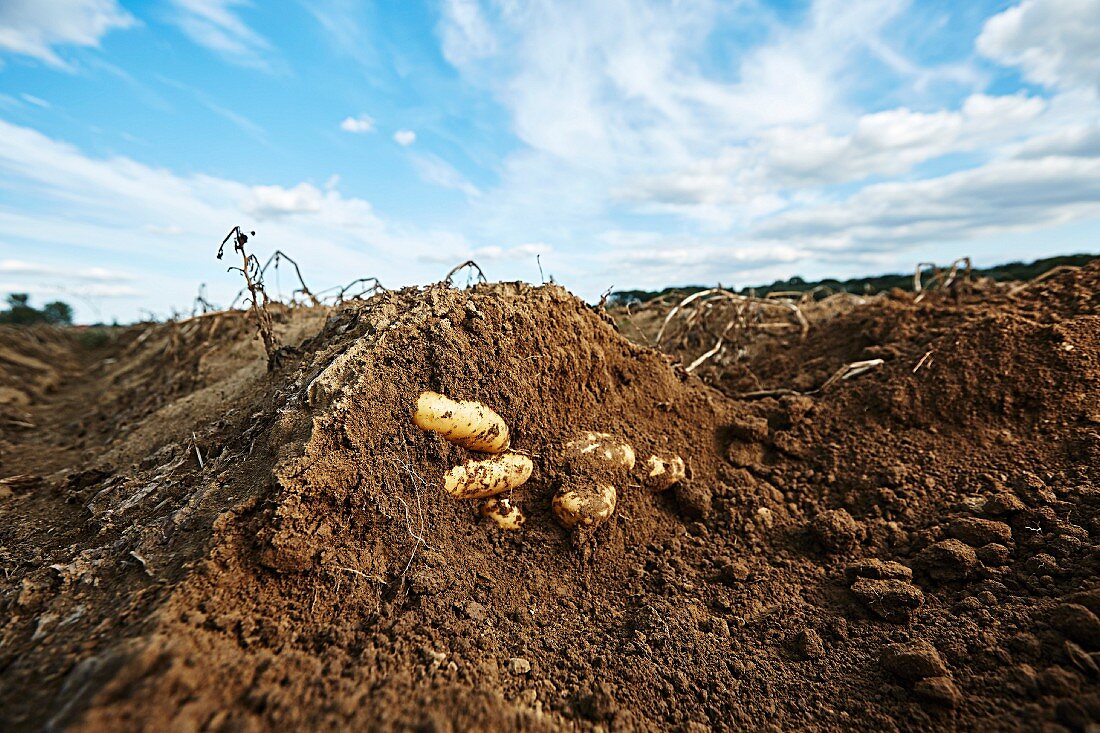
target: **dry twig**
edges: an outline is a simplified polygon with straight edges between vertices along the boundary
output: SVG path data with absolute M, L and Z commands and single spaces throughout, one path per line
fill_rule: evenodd
M 1081 267 L 1069 265 L 1059 265 L 1043 273 L 1028 281 L 1018 284 L 1008 291 L 1008 296 L 1013 296 L 1033 285 L 1038 283 L 1056 274 L 1062 272 L 1079 270 Z
M 969 257 L 962 257 L 953 261 L 947 270 L 943 271 L 934 263 L 926 262 L 918 263 L 914 273 L 913 290 L 918 294 L 914 302 L 920 302 L 928 291 L 934 289 L 937 285 L 942 289 L 950 288 L 959 278 L 959 265 L 965 265 L 964 278 L 969 283 L 972 273 L 972 265 Z M 926 268 L 931 268 L 932 276 L 926 283 L 922 283 L 922 274 Z
M 468 268 L 472 270 L 476 270 L 479 283 L 488 283 L 487 279 L 479 265 L 474 260 L 468 260 L 453 268 L 442 281 L 448 286 L 453 286 L 453 277 L 462 270 Z
M 738 394 L 737 397 L 743 399 L 757 399 L 767 397 L 775 397 L 792 395 L 811 396 L 820 393 L 837 382 L 854 378 L 880 366 L 884 363 L 884 359 L 872 359 L 848 363 L 839 368 L 817 389 L 801 392 L 796 390 L 784 388 L 752 391 Z
M 313 294 L 305 283 L 299 267 L 296 261 L 284 253 L 280 250 L 276 250 L 259 270 L 259 273 L 261 281 L 268 267 L 274 264 L 275 269 L 278 270 L 280 261 L 286 259 L 293 267 L 300 284 L 300 287 L 291 294 L 291 300 L 299 292 L 308 298 L 311 305 L 316 306 L 320 305 L 318 298 Z
M 229 271 L 238 270 L 244 278 L 246 288 L 250 294 L 250 309 L 261 337 L 268 360 L 269 371 L 278 367 L 280 347 L 275 336 L 272 318 L 266 307 L 269 299 L 263 287 L 262 270 L 256 257 L 245 252 L 248 236 L 236 225 L 223 240 L 217 254 L 218 260 L 223 258 L 225 244 L 232 240 L 234 249 L 242 256 L 242 267 L 229 267 Z M 256 232 L 251 232 L 252 237 Z

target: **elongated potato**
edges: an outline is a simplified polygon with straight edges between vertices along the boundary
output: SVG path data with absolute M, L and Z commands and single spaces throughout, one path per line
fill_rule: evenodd
M 451 469 L 444 477 L 444 489 L 456 499 L 476 499 L 487 498 L 519 487 L 529 479 L 533 470 L 533 464 L 530 458 L 522 454 L 507 453 L 480 460 L 470 460 Z
M 609 484 L 594 485 L 590 484 L 565 485 L 554 497 L 552 503 L 553 512 L 564 526 L 571 529 L 576 528 L 592 529 L 609 519 L 616 507 L 617 499 L 617 489 Z
M 481 506 L 480 513 L 493 521 L 503 530 L 510 531 L 521 529 L 526 519 L 519 507 L 514 504 L 507 497 L 494 497 L 489 499 Z
M 632 446 L 620 439 L 606 433 L 586 432 L 566 444 L 566 457 L 601 461 L 630 470 L 635 466 L 635 454 Z
M 474 451 L 497 454 L 502 453 L 509 447 L 510 441 L 509 429 L 501 416 L 483 404 L 473 401 L 456 401 L 435 392 L 427 391 L 420 395 L 417 401 L 414 422 L 421 429 L 438 433 L 451 442 Z
M 652 455 L 646 462 L 646 474 L 644 478 L 644 484 L 654 491 L 658 492 L 666 490 L 684 479 L 686 475 L 685 463 L 680 456 L 673 454 Z

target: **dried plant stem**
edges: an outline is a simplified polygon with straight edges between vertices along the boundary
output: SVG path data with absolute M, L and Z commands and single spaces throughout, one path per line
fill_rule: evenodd
M 1081 267 L 1069 265 L 1060 265 L 1045 272 L 1028 281 L 1020 283 L 1008 291 L 1008 296 L 1013 296 L 1033 285 L 1038 283 L 1056 274 L 1062 272 L 1079 270 Z
M 280 347 L 274 333 L 273 320 L 267 307 L 269 300 L 262 283 L 262 269 L 254 255 L 249 255 L 246 250 L 248 236 L 243 233 L 239 226 L 233 228 L 223 241 L 218 253 L 218 259 L 222 257 L 225 244 L 232 239 L 234 248 L 242 257 L 242 267 L 229 269 L 238 269 L 244 278 L 246 287 L 251 297 L 251 311 L 263 343 L 268 362 L 269 371 L 278 367 Z
M 477 271 L 478 282 L 485 283 L 488 281 L 479 265 L 474 260 L 468 260 L 453 268 L 442 281 L 448 286 L 452 285 L 453 278 L 457 273 L 466 268 L 469 268 Z

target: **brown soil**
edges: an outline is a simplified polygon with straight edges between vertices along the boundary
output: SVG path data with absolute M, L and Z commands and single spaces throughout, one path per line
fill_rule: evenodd
M 814 315 L 809 335 L 760 336 L 739 363 L 706 365 L 690 376 L 669 355 L 629 342 L 608 318 L 557 287 L 504 284 L 400 291 L 335 308 L 276 311 L 279 336 L 298 350 L 271 374 L 246 314 L 212 314 L 180 323 L 131 327 L 92 347 L 70 331 L 0 330 L 0 730 L 344 730 L 1085 729 L 1100 719 L 1100 263 L 1023 290 L 874 298 Z M 507 533 L 440 489 L 443 472 L 471 455 L 411 423 L 416 395 L 428 389 L 488 404 L 508 421 L 514 448 L 532 455 L 536 474 L 513 498 L 528 516 L 522 531 Z M 589 429 L 625 438 L 641 457 L 671 451 L 687 460 L 688 480 L 661 495 L 641 487 L 641 470 L 619 477 L 617 511 L 597 530 L 569 534 L 550 513 L 553 492 L 580 479 L 561 457 L 561 444 Z M 737 399 L 745 391 L 818 388 L 840 365 L 870 357 L 886 360 L 879 368 L 814 394 Z

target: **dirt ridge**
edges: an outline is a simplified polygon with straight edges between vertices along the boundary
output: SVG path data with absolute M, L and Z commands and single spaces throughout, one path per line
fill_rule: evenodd
M 1016 295 L 888 296 L 814 319 L 809 337 L 750 354 L 747 371 L 712 364 L 689 376 L 672 356 L 627 341 L 609 318 L 558 287 L 506 284 L 409 289 L 330 309 L 288 309 L 274 314 L 284 343 L 297 344 L 295 357 L 269 375 L 245 314 L 229 313 L 125 331 L 91 352 L 74 342 L 0 331 L 0 347 L 56 371 L 15 406 L 34 428 L 3 426 L 0 474 L 41 476 L 0 499 L 0 547 L 7 576 L 0 589 L 0 724 L 11 730 L 263 730 L 277 728 L 591 730 L 1039 728 L 1081 730 L 1100 719 L 1100 587 L 1096 580 L 1100 554 L 1100 264 L 1051 278 Z M 467 454 L 411 423 L 412 404 L 423 389 L 487 403 L 508 421 L 515 447 L 534 456 L 536 475 L 514 497 L 529 518 L 523 531 L 510 536 L 438 488 L 441 475 Z M 669 450 L 686 458 L 689 480 L 662 495 L 624 478 L 615 517 L 594 533 L 570 534 L 550 514 L 550 496 L 571 476 L 558 447 L 583 429 L 611 433 L 632 443 L 639 456 Z M 738 400 L 746 385 L 808 389 L 843 364 L 871 354 L 884 359 L 882 367 L 816 395 Z M 19 389 L 29 378 L 15 373 L 0 388 Z

